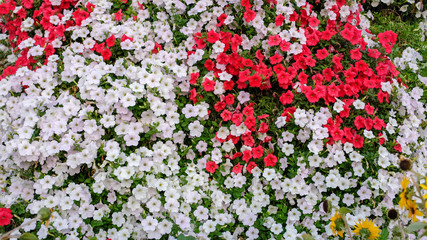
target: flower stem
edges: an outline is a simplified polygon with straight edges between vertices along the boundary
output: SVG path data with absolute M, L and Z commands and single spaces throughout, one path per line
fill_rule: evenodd
M 345 226 L 351 240 L 353 240 L 353 238 L 351 234 L 351 231 L 349 226 L 345 215 L 347 215 L 345 214 L 343 215 L 342 216 L 343 221 L 344 219 Z
M 24 224 L 22 224 L 19 226 L 13 229 L 1 236 L 0 235 L 0 240 L 5 240 L 10 239 L 12 233 L 22 228 L 23 227 L 28 225 L 40 219 L 37 217 L 29 221 Z
M 426 206 L 426 202 L 421 193 L 421 191 L 419 185 L 417 180 L 417 183 L 413 177 L 412 179 L 414 182 L 415 187 L 417 190 L 417 194 L 418 192 L 417 196 L 422 202 L 422 206 Z M 424 213 L 426 217 L 427 215 L 427 208 L 424 207 Z

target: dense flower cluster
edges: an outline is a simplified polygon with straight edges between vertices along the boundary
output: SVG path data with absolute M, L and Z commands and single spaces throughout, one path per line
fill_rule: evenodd
M 80 0 L 20 1 L 6 0 L 0 4 L 2 48 L 12 50 L 8 59 L 11 64 L 0 76 L 0 180 L 2 206 L 25 205 L 27 211 L 35 215 L 43 206 L 53 210 L 49 224 L 27 226 L 24 230 L 36 232 L 39 239 L 64 236 L 68 239 L 157 239 L 184 235 L 204 239 L 294 239 L 308 233 L 315 239 L 327 239 L 338 233 L 336 227 L 329 227 L 330 219 L 340 219 L 335 210 L 345 206 L 354 210 L 345 217 L 358 236 L 367 228 L 374 239 L 380 232 L 372 221 L 383 229 L 391 229 L 400 223 L 386 220 L 387 209 L 397 208 L 402 175 L 399 171 L 400 155 L 416 158 L 411 168 L 423 175 L 427 174 L 424 164 L 427 158 L 426 104 L 422 99 L 427 80 L 420 76 L 421 81 L 410 89 L 403 83 L 399 71 L 408 67 L 417 74 L 422 56 L 409 47 L 400 58 L 389 59 L 399 35 L 389 30 L 374 36 L 370 31 L 369 15 L 358 1 L 250 0 L 193 1 L 143 0 Z M 319 205 L 326 201 L 330 202 L 332 211 L 327 211 Z M 402 223 L 407 225 L 412 218 L 403 215 Z

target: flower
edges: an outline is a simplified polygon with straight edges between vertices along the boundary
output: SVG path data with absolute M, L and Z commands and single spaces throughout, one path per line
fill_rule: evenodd
M 359 221 L 355 226 L 355 230 L 353 231 L 357 236 L 361 236 L 362 239 L 366 239 L 373 240 L 378 239 L 380 231 L 378 226 L 375 226 L 374 222 L 375 221 L 366 219 L 362 222 Z
M 8 208 L 0 208 L 0 226 L 4 226 L 10 224 L 11 220 L 13 216 L 11 213 L 11 210 Z
M 418 210 L 418 205 L 413 200 L 409 199 L 406 202 L 406 206 L 409 212 L 408 213 L 408 218 L 412 218 L 413 223 L 414 222 L 418 221 L 417 216 L 423 216 L 423 214 L 422 212 Z
M 407 203 L 408 199 L 406 195 L 407 189 L 408 186 L 410 182 L 408 178 L 404 176 L 403 177 L 401 181 L 401 185 L 403 189 L 402 194 L 401 192 L 399 196 L 400 198 L 399 205 L 403 210 L 403 207 L 407 208 Z
M 338 236 L 343 237 L 343 231 L 345 227 L 345 223 L 343 219 L 339 213 L 337 211 L 334 216 L 330 219 L 331 221 L 330 227 L 332 231 L 334 236 Z
M 218 167 L 218 166 L 214 161 L 210 161 L 206 163 L 206 170 L 212 174 L 213 174 Z

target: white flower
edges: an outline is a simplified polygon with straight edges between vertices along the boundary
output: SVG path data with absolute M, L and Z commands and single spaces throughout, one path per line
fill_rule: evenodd
M 218 130 L 217 135 L 217 137 L 221 139 L 226 139 L 230 133 L 231 132 L 227 129 L 229 128 L 223 127 L 222 127 Z
M 229 152 L 235 147 L 235 146 L 231 139 L 223 143 L 222 148 L 224 151 Z
M 215 231 L 216 225 L 217 225 L 215 221 L 211 220 L 207 220 L 203 225 L 202 227 L 205 233 L 209 234 L 210 233 Z
M 198 120 L 197 120 L 194 122 L 190 123 L 188 127 L 190 131 L 190 136 L 195 137 L 200 137 L 204 129 L 203 124 L 202 126 Z
M 354 101 L 353 104 L 353 105 L 355 108 L 360 110 L 365 108 L 365 103 L 359 99 L 358 99 Z
M 263 175 L 266 180 L 269 181 L 273 180 L 276 176 L 275 170 L 272 168 L 268 168 L 264 170 Z
M 148 216 L 148 217 L 142 220 L 141 223 L 142 227 L 144 230 L 145 231 L 155 231 L 156 227 L 158 224 L 158 223 L 157 219 L 153 218 L 152 216 Z
M 242 104 L 250 100 L 250 95 L 249 93 L 244 91 L 240 91 L 238 96 L 237 97 L 237 98 L 240 103 L 241 104 Z
M 284 143 L 281 149 L 281 151 L 285 153 L 286 156 L 288 156 L 294 153 L 294 145 L 289 143 Z
M 345 104 L 344 102 L 338 99 L 337 100 L 334 105 L 333 108 L 337 113 L 339 113 L 344 110 L 344 106 Z
M 281 117 L 278 117 L 275 123 L 278 128 L 283 128 L 281 127 L 285 126 L 286 122 L 286 117 L 285 117 L 279 116 Z

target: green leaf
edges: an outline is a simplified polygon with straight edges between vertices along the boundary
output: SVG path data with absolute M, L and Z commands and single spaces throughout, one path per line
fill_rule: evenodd
M 387 240 L 388 238 L 389 232 L 387 228 L 384 228 L 381 233 L 381 236 L 380 234 L 379 240 Z
M 104 224 L 103 223 L 102 221 L 94 220 L 92 221 L 91 222 L 91 226 L 94 227 L 100 226 Z
M 20 240 L 38 240 L 38 239 L 34 234 L 30 233 L 25 233 L 21 235 L 19 239 Z
M 180 234 L 177 238 L 177 240 L 196 240 L 196 238 L 192 236 L 185 236 L 182 234 Z
M 344 215 L 348 213 L 350 213 L 353 211 L 351 209 L 344 207 L 342 207 L 338 210 L 341 215 Z
M 414 222 L 410 224 L 407 228 L 408 233 L 410 233 L 418 231 L 426 227 L 427 227 L 427 223 L 423 222 Z

